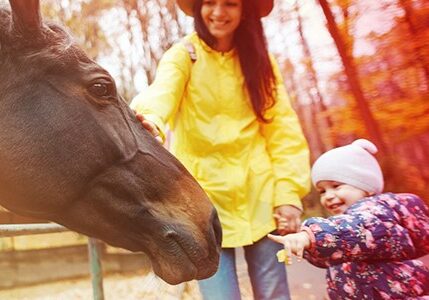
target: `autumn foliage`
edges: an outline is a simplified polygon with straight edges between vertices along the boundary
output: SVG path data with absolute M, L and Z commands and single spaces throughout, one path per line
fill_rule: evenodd
M 376 143 L 380 150 L 379 156 L 386 178 L 386 190 L 396 192 L 411 192 L 421 195 L 429 204 L 429 87 L 429 2 L 425 0 L 385 0 L 381 1 L 365 0 L 316 0 L 312 1 L 276 1 L 276 7 L 270 16 L 264 19 L 269 46 L 282 67 L 285 82 L 300 118 L 311 149 L 313 160 L 328 149 L 348 143 L 357 138 L 367 138 Z M 170 45 L 192 29 L 192 19 L 186 17 L 174 6 L 174 0 L 150 0 L 108 1 L 43 1 L 45 11 L 63 21 L 69 26 L 82 44 L 98 61 L 111 71 L 119 83 L 120 90 L 129 100 L 153 79 L 158 61 L 162 54 Z M 316 206 L 317 195 L 312 193 L 308 201 Z M 320 36 L 326 37 L 320 42 Z

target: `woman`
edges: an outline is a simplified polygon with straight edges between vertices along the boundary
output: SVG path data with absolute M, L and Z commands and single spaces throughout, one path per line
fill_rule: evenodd
M 159 133 L 164 137 L 167 123 L 175 135 L 170 148 L 204 188 L 218 210 L 223 230 L 222 253 L 218 272 L 212 277 L 198 282 L 204 299 L 241 299 L 236 272 L 234 248 L 243 246 L 255 299 L 290 299 L 285 268 L 277 263 L 274 255 L 281 247 L 267 240 L 266 235 L 276 229 L 276 221 L 273 216 L 288 221 L 281 233 L 296 232 L 299 227 L 302 210 L 301 198 L 309 191 L 309 169 L 308 148 L 296 115 L 289 102 L 277 64 L 268 52 L 260 18 L 267 15 L 272 9 L 273 2 L 269 0 L 179 0 L 178 5 L 187 14 L 194 17 L 196 32 L 188 36 L 165 53 L 159 64 L 155 81 L 149 88 L 134 99 L 132 104 L 144 126 L 155 135 Z

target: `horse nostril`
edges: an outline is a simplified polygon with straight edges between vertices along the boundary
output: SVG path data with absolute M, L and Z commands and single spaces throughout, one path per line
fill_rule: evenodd
M 176 231 L 172 230 L 169 230 L 164 233 L 164 238 L 169 239 L 176 239 L 178 237 L 178 233 Z
M 218 217 L 217 212 L 214 208 L 212 214 L 212 221 L 213 229 L 215 236 L 215 237 L 217 244 L 218 245 L 220 246 L 222 242 L 222 231 L 220 221 Z

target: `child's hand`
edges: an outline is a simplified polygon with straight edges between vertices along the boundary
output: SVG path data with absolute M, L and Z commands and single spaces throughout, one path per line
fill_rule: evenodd
M 285 236 L 280 236 L 276 235 L 268 234 L 268 238 L 275 242 L 279 243 L 284 245 L 285 257 L 286 255 L 285 263 L 290 265 L 291 261 L 290 258 L 293 254 L 297 256 L 298 261 L 302 260 L 303 256 L 303 253 L 305 249 L 309 248 L 311 242 L 308 233 L 304 231 L 298 232 L 300 233 L 289 234 Z

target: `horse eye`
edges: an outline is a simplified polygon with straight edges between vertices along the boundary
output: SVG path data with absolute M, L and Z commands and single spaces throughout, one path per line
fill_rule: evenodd
M 93 95 L 97 97 L 103 97 L 114 96 L 114 93 L 112 84 L 104 83 L 97 82 L 88 87 L 88 91 Z

